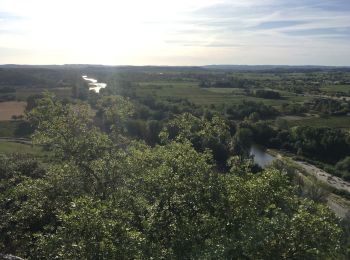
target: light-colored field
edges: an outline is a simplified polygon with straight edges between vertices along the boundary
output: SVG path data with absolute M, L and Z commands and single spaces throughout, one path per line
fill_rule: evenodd
M 26 106 L 26 102 L 9 101 L 7 102 L 0 102 L 0 121 L 5 120 L 11 120 L 11 117 L 14 115 L 18 116 L 24 114 L 24 111 Z

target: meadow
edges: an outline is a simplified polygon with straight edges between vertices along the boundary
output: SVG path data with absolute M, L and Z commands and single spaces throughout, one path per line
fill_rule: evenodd
M 243 100 L 252 101 L 269 105 L 279 108 L 282 104 L 295 102 L 300 103 L 308 100 L 312 98 L 312 96 L 304 96 L 286 91 L 278 91 L 282 97 L 281 99 L 267 99 L 244 95 L 243 89 L 237 88 L 199 88 L 199 82 L 186 82 L 162 81 L 156 82 L 157 81 L 151 83 L 147 82 L 137 82 L 138 86 L 135 93 L 139 96 L 144 96 L 151 95 L 163 99 L 169 97 L 174 97 L 187 99 L 192 102 L 198 105 L 215 105 L 228 104 L 228 105 L 241 103 Z
M 5 140 L 0 140 L 0 154 L 23 153 L 21 154 L 30 154 L 38 156 L 42 156 L 44 154 L 42 149 L 41 147 L 30 145 L 32 144 L 22 142 Z
M 297 126 L 309 126 L 320 127 L 341 128 L 350 129 L 350 116 L 330 116 L 328 117 L 319 117 L 305 118 L 301 120 L 289 120 L 288 123 L 290 127 Z

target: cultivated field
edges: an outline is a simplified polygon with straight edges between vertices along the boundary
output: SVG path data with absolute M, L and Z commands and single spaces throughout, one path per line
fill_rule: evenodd
M 24 111 L 26 106 L 26 102 L 20 101 L 22 102 L 12 101 L 9 101 L 5 102 L 0 102 L 0 121 L 9 120 L 11 120 L 13 115 L 19 116 L 24 114 Z
M 48 89 L 42 88 L 27 88 L 29 89 L 21 88 L 23 89 L 18 89 L 16 92 L 16 99 L 19 100 L 25 100 L 30 96 L 35 95 L 39 95 L 46 91 L 49 91 L 53 93 L 57 96 L 61 98 L 70 98 L 72 92 L 70 88 L 52 88 Z
M 320 127 L 341 128 L 346 128 L 350 129 L 350 116 L 331 116 L 329 117 L 324 117 L 326 118 L 318 117 L 312 117 L 306 118 L 299 120 L 289 120 L 289 124 L 291 127 L 294 126 L 309 126 Z
M 161 81 L 151 83 L 137 82 L 140 87 L 136 89 L 136 93 L 140 96 L 145 96 L 149 95 L 159 97 L 157 98 L 175 97 L 187 99 L 199 105 L 210 105 L 212 104 L 216 105 L 223 104 L 237 104 L 242 102 L 242 100 L 258 102 L 278 108 L 284 103 L 289 103 L 294 102 L 299 103 L 311 99 L 312 97 L 307 97 L 284 91 L 279 91 L 283 99 L 266 99 L 243 95 L 243 89 L 233 88 L 202 88 L 198 87 L 198 82 L 181 82 L 181 83 L 170 81 L 167 82 Z

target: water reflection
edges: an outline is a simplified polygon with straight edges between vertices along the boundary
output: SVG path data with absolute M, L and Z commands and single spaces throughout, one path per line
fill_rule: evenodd
M 263 147 L 256 145 L 252 145 L 250 149 L 250 155 L 253 155 L 254 157 L 254 162 L 260 166 L 260 167 L 264 168 L 264 167 L 275 159 L 276 158 L 272 156 L 265 151 Z
M 105 83 L 98 83 L 98 81 L 96 79 L 92 78 L 88 78 L 88 76 L 87 75 L 83 75 L 82 78 L 87 81 L 89 82 L 89 90 L 92 90 L 96 92 L 97 93 L 99 93 L 100 89 L 104 88 L 108 85 Z

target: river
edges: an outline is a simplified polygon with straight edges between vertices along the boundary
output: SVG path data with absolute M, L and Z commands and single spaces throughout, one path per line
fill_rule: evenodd
M 102 89 L 108 86 L 107 85 L 106 83 L 99 83 L 96 79 L 92 78 L 88 78 L 88 76 L 84 75 L 83 74 L 82 78 L 90 83 L 88 83 L 89 85 L 89 90 L 92 90 L 96 92 L 97 93 L 99 93 L 100 89 Z
M 275 159 L 276 158 L 267 153 L 263 147 L 259 146 L 254 144 L 254 145 L 251 146 L 250 151 L 250 155 L 253 155 L 254 157 L 254 162 L 260 166 L 260 167 L 264 168 L 264 167 Z

